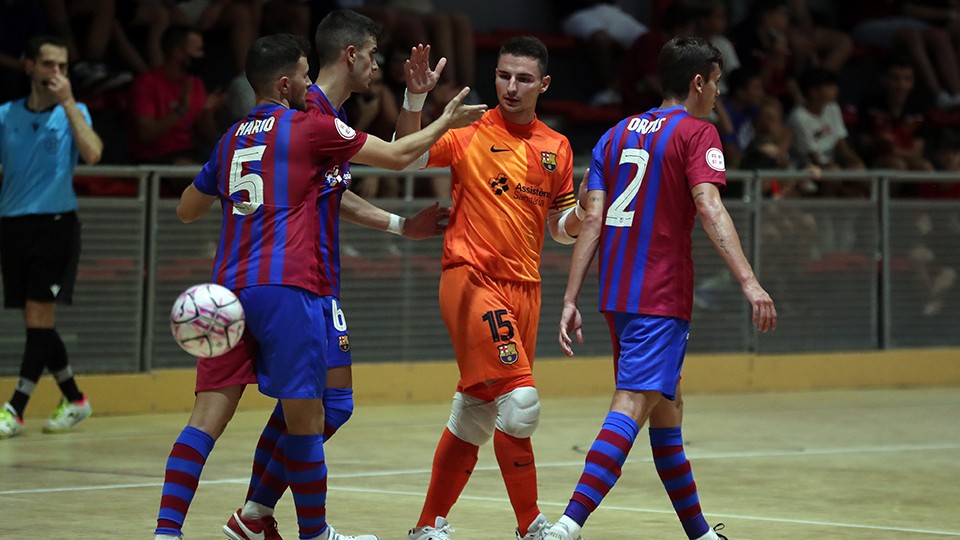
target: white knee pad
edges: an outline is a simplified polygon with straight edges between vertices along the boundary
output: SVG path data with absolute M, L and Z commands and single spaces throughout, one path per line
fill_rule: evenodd
M 477 398 L 457 392 L 454 397 L 451 414 L 447 426 L 450 431 L 460 439 L 476 446 L 480 446 L 489 441 L 492 436 L 497 416 L 497 405 L 493 402 L 486 402 Z
M 496 398 L 498 413 L 496 420 L 496 428 L 509 435 L 518 438 L 530 438 L 535 431 L 539 423 L 540 407 L 537 390 L 533 387 L 521 387 Z

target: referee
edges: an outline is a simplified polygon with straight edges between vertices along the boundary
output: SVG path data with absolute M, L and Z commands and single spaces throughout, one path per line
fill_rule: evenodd
M 54 376 L 63 394 L 60 404 L 43 429 L 47 434 L 66 431 L 91 414 L 90 402 L 79 390 L 69 363 L 65 347 L 55 328 L 56 303 L 71 303 L 80 246 L 80 224 L 76 215 L 77 203 L 72 185 L 74 168 L 80 156 L 88 164 L 96 164 L 101 158 L 103 143 L 92 127 L 89 113 L 85 105 L 75 100 L 67 74 L 68 53 L 65 42 L 56 37 L 38 36 L 28 41 L 24 63 L 31 85 L 30 96 L 0 105 L 0 162 L 3 166 L 3 181 L 0 187 L 0 270 L 3 279 L 4 307 L 22 309 L 26 330 L 26 343 L 17 385 L 12 397 L 0 410 L 0 439 L 16 436 L 22 432 L 23 414 L 30 396 L 45 367 Z

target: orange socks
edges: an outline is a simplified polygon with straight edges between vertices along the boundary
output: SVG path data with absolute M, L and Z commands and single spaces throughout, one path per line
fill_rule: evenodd
M 526 535 L 528 526 L 537 518 L 540 513 L 537 503 L 538 498 L 537 477 L 531 438 L 518 439 L 496 429 L 494 436 L 494 449 L 510 500 L 518 520 L 518 528 L 521 536 Z
M 447 517 L 451 508 L 458 498 L 468 481 L 478 460 L 479 447 L 459 439 L 446 428 L 439 442 L 434 458 L 430 483 L 421 515 L 417 525 L 419 527 L 435 525 L 435 518 L 439 516 Z

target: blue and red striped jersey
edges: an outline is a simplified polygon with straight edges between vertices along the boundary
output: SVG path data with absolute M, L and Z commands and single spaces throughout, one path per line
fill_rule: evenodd
M 341 163 L 334 163 L 324 174 L 324 179 L 317 202 L 317 208 L 319 220 L 319 245 L 321 260 L 325 263 L 320 270 L 322 274 L 321 279 L 329 286 L 330 294 L 339 298 L 340 284 L 339 228 L 340 206 L 343 194 L 349 187 L 352 181 L 349 163 L 345 160 Z M 308 89 L 306 100 L 307 110 L 325 116 L 338 119 L 346 124 L 347 118 L 343 108 L 336 110 L 321 89 L 315 85 L 311 85 Z
M 625 118 L 603 135 L 593 150 L 588 189 L 606 191 L 606 205 L 599 249 L 600 311 L 613 311 L 690 319 L 693 300 L 692 230 L 697 211 L 690 190 L 697 184 L 708 182 L 724 187 L 726 182 L 721 142 L 714 126 L 687 113 L 683 107 L 654 108 L 642 114 Z
M 256 285 L 279 284 L 296 286 L 320 295 L 334 295 L 337 282 L 328 275 L 338 273 L 338 260 L 334 271 L 320 248 L 321 237 L 318 199 L 323 191 L 339 182 L 339 176 L 330 174 L 357 152 L 366 140 L 366 134 L 356 132 L 340 120 L 311 111 L 305 112 L 291 110 L 279 105 L 258 105 L 246 117 L 229 128 L 217 144 L 210 158 L 193 182 L 202 193 L 220 196 L 222 207 L 221 236 L 214 264 L 213 281 L 235 290 Z

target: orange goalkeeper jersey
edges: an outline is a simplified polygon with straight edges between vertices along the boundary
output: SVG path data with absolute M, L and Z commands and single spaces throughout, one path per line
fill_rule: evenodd
M 518 125 L 506 122 L 497 107 L 489 111 L 477 122 L 467 127 L 449 131 L 430 149 L 428 167 L 450 167 L 452 178 L 452 213 L 444 238 L 442 265 L 444 269 L 460 264 L 469 264 L 489 276 L 510 281 L 540 282 L 539 265 L 547 217 L 551 209 L 565 210 L 575 205 L 572 182 L 572 152 L 568 139 L 537 120 L 528 125 Z

